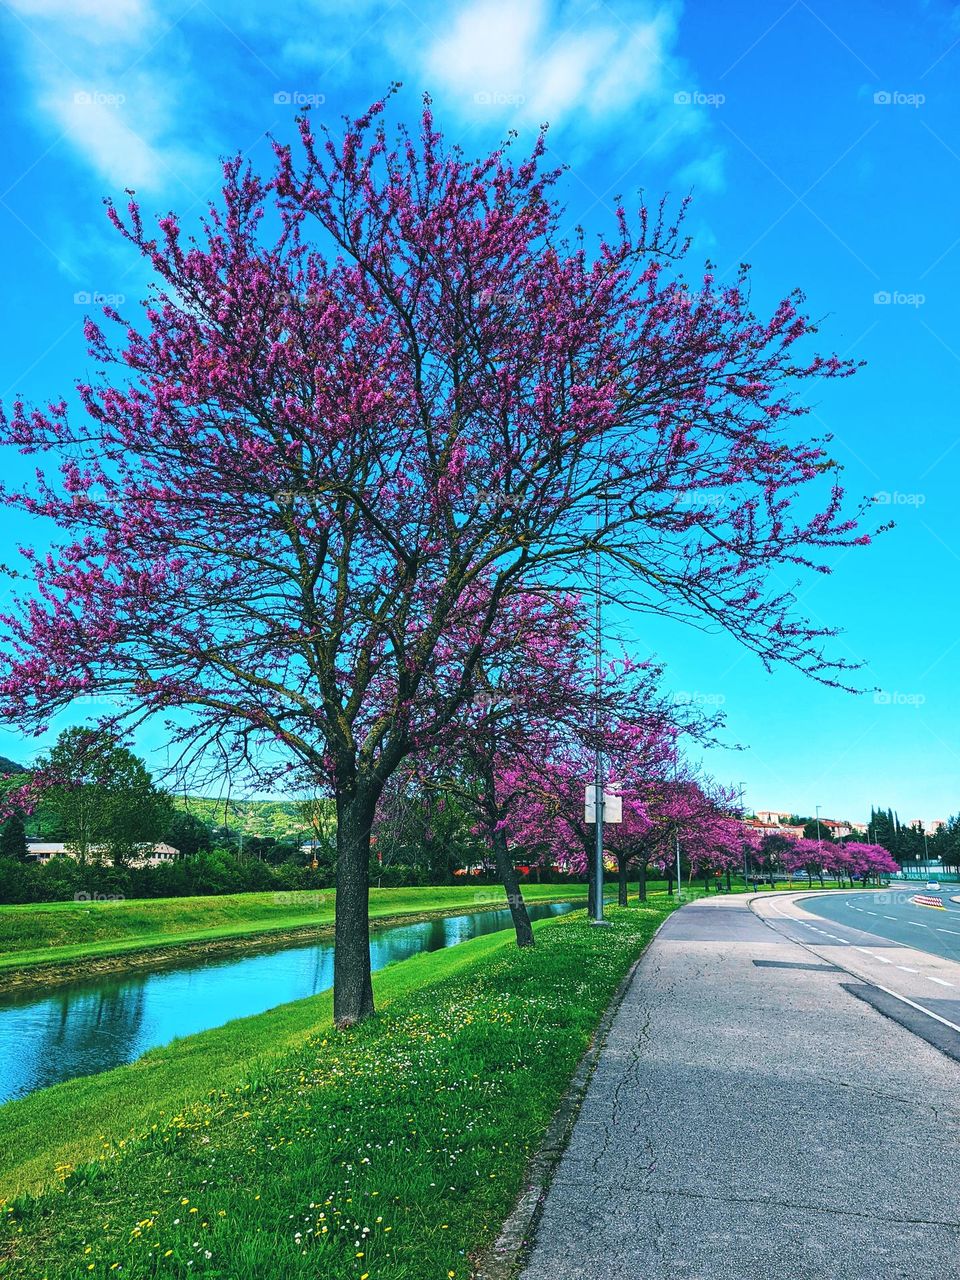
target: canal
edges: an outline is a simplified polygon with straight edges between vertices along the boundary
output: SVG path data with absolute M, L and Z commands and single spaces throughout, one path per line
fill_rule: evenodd
M 23 990 L 0 997 L 0 1102 L 23 1096 L 34 1090 L 129 1063 L 156 1046 L 328 990 L 333 984 L 333 941 L 313 942 L 233 957 L 218 957 L 124 975 L 116 973 L 32 993 Z M 371 935 L 371 958 L 374 971 L 422 952 L 432 952 L 511 927 L 510 910 L 487 910 L 374 930 Z M 564 914 L 583 904 L 571 903 L 527 904 L 533 921 Z

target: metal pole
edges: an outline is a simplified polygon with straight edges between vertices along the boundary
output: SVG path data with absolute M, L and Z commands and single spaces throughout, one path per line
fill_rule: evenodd
M 678 903 L 682 900 L 681 881 L 680 876 L 681 872 L 680 859 L 680 851 L 679 832 L 677 831 L 675 835 L 676 851 L 676 867 L 677 889 L 677 899 Z
M 746 893 L 747 887 L 748 877 L 747 841 L 744 833 L 743 846 L 744 888 Z M 741 817 L 741 821 L 745 821 L 744 800 L 744 784 L 741 780 L 739 787 Z
M 595 692 L 596 696 L 595 713 L 596 750 L 595 759 L 595 819 L 594 882 L 595 888 L 594 923 L 603 924 L 603 830 L 604 810 L 603 795 L 604 789 L 602 735 L 602 651 L 601 560 L 599 537 L 601 521 L 600 500 L 598 495 L 596 517 L 597 535 L 595 577 L 596 612 L 595 625 Z

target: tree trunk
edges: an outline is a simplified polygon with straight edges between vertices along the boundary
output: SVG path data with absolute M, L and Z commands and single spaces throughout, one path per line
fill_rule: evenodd
M 625 908 L 628 904 L 627 869 L 627 860 L 625 856 L 618 856 L 617 860 L 618 864 L 618 905 Z
M 674 871 L 673 873 L 672 863 L 667 872 L 667 890 L 668 896 L 672 896 L 673 892 L 674 878 Z
M 534 946 L 534 937 L 530 920 L 522 894 L 519 878 L 509 851 L 505 831 L 496 829 L 492 835 L 492 841 L 498 875 L 505 891 L 510 909 L 518 947 Z
M 376 795 L 359 794 L 349 798 L 337 797 L 337 847 L 334 973 L 334 1022 L 339 1027 L 348 1027 L 373 1015 L 374 1008 L 370 962 L 369 931 L 369 866 L 371 826 L 376 806 Z
M 647 901 L 647 870 L 646 863 L 641 861 L 638 874 L 639 884 L 639 891 L 638 898 L 639 902 L 644 903 Z
M 726 889 L 727 893 L 732 893 L 732 888 L 731 871 L 728 865 L 726 869 Z

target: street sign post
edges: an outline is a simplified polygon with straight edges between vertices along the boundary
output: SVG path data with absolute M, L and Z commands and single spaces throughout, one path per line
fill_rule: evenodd
M 607 824 L 622 824 L 622 797 L 617 793 L 604 790 L 602 794 L 602 823 Z M 590 825 L 596 824 L 596 805 L 597 789 L 596 784 L 590 783 L 585 786 L 584 805 L 585 822 Z

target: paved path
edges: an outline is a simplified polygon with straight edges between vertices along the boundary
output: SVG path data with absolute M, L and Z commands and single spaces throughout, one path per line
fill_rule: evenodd
M 645 957 L 608 1037 L 571 1139 L 549 1193 L 522 1280 L 769 1280 L 956 1280 L 960 1275 L 960 1065 L 844 988 L 857 981 L 779 931 L 799 928 L 757 918 L 742 898 L 718 898 L 689 906 L 670 918 Z

